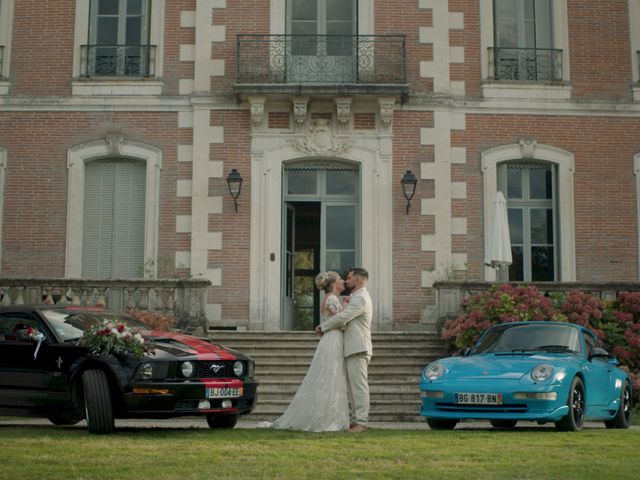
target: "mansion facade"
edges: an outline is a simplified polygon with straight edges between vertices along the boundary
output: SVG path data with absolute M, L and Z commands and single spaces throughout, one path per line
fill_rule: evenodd
M 259 330 L 311 330 L 318 321 L 319 293 L 312 282 L 317 272 L 362 266 L 369 271 L 375 330 L 429 330 L 437 321 L 437 283 L 444 281 L 495 282 L 638 282 L 640 275 L 640 0 L 80 0 L 0 0 L 0 276 L 3 280 L 25 278 L 140 281 L 161 279 L 208 280 L 203 307 L 208 327 Z M 507 199 L 512 265 L 497 269 L 486 264 L 497 191 Z

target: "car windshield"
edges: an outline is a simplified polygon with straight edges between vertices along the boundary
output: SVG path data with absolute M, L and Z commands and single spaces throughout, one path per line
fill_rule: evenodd
M 569 325 L 545 324 L 503 324 L 489 330 L 472 349 L 471 354 L 488 353 L 516 353 L 539 352 L 578 353 L 580 349 L 579 330 Z
M 124 323 L 133 328 L 143 329 L 148 328 L 144 324 L 133 318 L 122 314 L 100 311 L 80 311 L 58 310 L 43 310 L 42 313 L 47 319 L 60 338 L 64 341 L 76 340 L 82 337 L 84 332 L 88 330 L 93 326 L 98 324 L 102 324 L 106 321 L 117 323 Z

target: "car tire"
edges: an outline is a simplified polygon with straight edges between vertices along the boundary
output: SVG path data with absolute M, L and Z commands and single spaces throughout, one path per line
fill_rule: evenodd
M 498 419 L 496 420 L 490 420 L 490 423 L 494 428 L 499 429 L 514 429 L 517 423 L 517 420 L 502 419 Z
M 454 419 L 445 419 L 427 418 L 426 421 L 430 428 L 434 430 L 450 430 L 454 429 L 458 422 L 458 420 Z
M 109 387 L 107 377 L 104 371 L 96 369 L 86 370 L 82 375 L 85 409 L 88 431 L 94 434 L 108 434 L 114 432 L 114 422 L 112 405 Z
M 581 429 L 584 422 L 586 402 L 585 399 L 585 391 L 583 381 L 578 377 L 574 377 L 569 392 L 567 403 L 569 410 L 568 414 L 559 421 L 555 423 L 557 430 L 562 431 L 577 431 Z
M 75 425 L 83 419 L 83 414 L 84 408 L 82 400 L 82 387 L 79 382 L 74 382 L 71 389 L 71 404 L 68 409 L 50 415 L 48 418 L 51 423 L 58 426 L 66 426 Z
M 234 428 L 237 423 L 238 419 L 238 415 L 221 415 L 207 414 L 206 419 L 208 424 L 211 429 L 230 429 Z
M 620 404 L 618 409 L 614 418 L 604 421 L 606 428 L 627 429 L 631 425 L 632 407 L 631 388 L 627 380 L 625 381 L 622 388 L 620 398 Z

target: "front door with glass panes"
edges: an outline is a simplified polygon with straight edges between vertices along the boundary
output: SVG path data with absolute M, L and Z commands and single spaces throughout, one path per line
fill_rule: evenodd
M 494 0 L 496 61 L 496 73 L 499 79 L 525 81 L 550 80 L 554 78 L 552 23 L 552 9 L 550 0 Z
M 357 71 L 357 43 L 356 0 L 288 0 L 287 5 L 288 28 L 287 33 L 286 54 L 287 82 L 336 83 L 352 83 L 356 81 Z
M 508 163 L 498 166 L 498 188 L 507 192 L 508 219 L 513 262 L 508 271 L 508 279 L 506 272 L 500 272 L 500 281 L 556 281 L 558 260 L 557 255 L 555 193 L 555 173 L 551 164 L 539 163 Z
M 359 168 L 353 164 L 330 161 L 313 161 L 288 164 L 283 169 L 283 193 L 282 280 L 282 330 L 311 330 L 320 322 L 319 307 L 323 294 L 316 289 L 314 279 L 318 272 L 332 270 L 346 278 L 347 269 L 358 265 L 360 261 L 360 196 Z
M 148 74 L 149 50 L 149 16 L 150 0 L 91 0 L 88 59 L 89 75 L 102 76 L 139 76 Z

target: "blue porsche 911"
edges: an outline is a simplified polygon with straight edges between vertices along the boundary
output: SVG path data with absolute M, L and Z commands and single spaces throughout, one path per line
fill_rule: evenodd
M 553 421 L 559 431 L 576 431 L 581 429 L 585 420 L 604 421 L 607 428 L 628 428 L 631 420 L 632 404 L 631 382 L 626 372 L 617 367 L 618 361 L 601 348 L 597 336 L 583 326 L 567 323 L 533 321 L 498 324 L 488 329 L 471 349 L 461 356 L 445 358 L 431 363 L 424 369 L 421 381 L 421 412 L 432 429 L 453 429 L 461 419 L 487 419 L 495 428 L 513 428 L 518 421 L 532 421 L 542 424 Z

